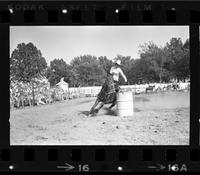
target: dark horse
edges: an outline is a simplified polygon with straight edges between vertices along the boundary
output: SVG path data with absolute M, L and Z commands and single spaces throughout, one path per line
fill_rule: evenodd
M 154 92 L 153 91 L 155 87 L 155 85 L 151 86 L 150 84 L 145 90 L 146 94 L 148 91 Z
M 100 93 L 98 94 L 97 99 L 89 112 L 89 116 L 90 114 L 94 114 L 98 113 L 98 112 L 104 105 L 105 104 L 110 104 L 112 105 L 108 108 L 110 109 L 116 105 L 117 101 L 117 93 L 119 89 L 118 84 L 116 81 L 115 83 L 111 74 L 108 74 L 108 75 L 105 82 L 102 87 Z M 95 108 L 99 105 L 99 106 L 96 110 Z

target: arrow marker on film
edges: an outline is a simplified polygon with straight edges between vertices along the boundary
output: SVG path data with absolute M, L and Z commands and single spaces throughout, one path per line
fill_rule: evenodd
M 158 170 L 156 171 L 162 170 L 166 168 L 167 167 L 161 164 L 155 164 L 158 166 L 148 166 L 148 168 L 154 169 Z
M 61 169 L 65 169 L 65 171 L 68 171 L 74 169 L 75 167 L 67 163 L 65 163 L 65 166 L 57 166 L 57 168 Z

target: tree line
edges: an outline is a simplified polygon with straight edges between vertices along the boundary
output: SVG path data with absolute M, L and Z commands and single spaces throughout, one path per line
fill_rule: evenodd
M 83 55 L 73 58 L 68 65 L 63 59 L 58 58 L 51 61 L 49 67 L 40 50 L 32 43 L 24 44 L 26 43 L 20 43 L 14 51 L 12 52 L 10 60 L 10 79 L 26 82 L 34 82 L 34 79 L 40 76 L 45 76 L 49 81 L 51 86 L 55 86 L 63 76 L 66 82 L 68 82 L 70 87 L 91 86 L 102 85 L 112 65 L 111 59 L 104 56 L 97 57 L 93 55 Z M 129 84 L 134 84 L 156 82 L 169 82 L 174 79 L 185 81 L 184 80 L 190 78 L 189 39 L 184 42 L 179 38 L 172 38 L 162 47 L 157 45 L 153 42 L 145 43 L 139 46 L 139 58 L 131 58 L 131 56 L 125 56 L 118 54 L 115 59 L 121 60 L 121 68 L 127 77 Z M 125 83 L 120 79 L 121 84 Z

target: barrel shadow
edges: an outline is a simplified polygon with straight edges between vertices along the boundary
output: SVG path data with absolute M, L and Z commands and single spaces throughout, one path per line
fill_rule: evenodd
M 143 97 L 134 97 L 134 101 L 137 102 L 149 102 L 150 100 L 150 99 Z
M 106 112 L 106 116 L 107 115 L 117 116 L 117 112 L 108 108 L 104 108 Z
M 134 107 L 134 112 L 139 112 L 142 111 L 138 108 Z

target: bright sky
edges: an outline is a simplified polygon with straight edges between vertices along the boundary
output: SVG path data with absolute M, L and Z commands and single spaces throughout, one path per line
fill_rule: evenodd
M 184 43 L 189 37 L 189 27 L 187 26 L 121 26 L 10 26 L 10 55 L 17 46 L 17 44 L 24 42 L 25 43 L 31 42 L 39 49 L 40 49 L 48 64 L 55 58 L 60 59 L 64 59 L 68 64 L 75 57 L 80 55 L 89 54 L 97 56 L 107 56 L 107 58 L 112 59 L 118 54 L 126 56 L 130 56 L 133 58 L 139 58 L 139 53 L 138 55 L 139 48 L 138 46 L 145 43 L 145 42 L 152 41 L 156 44 L 163 46 L 173 37 L 180 37 Z

